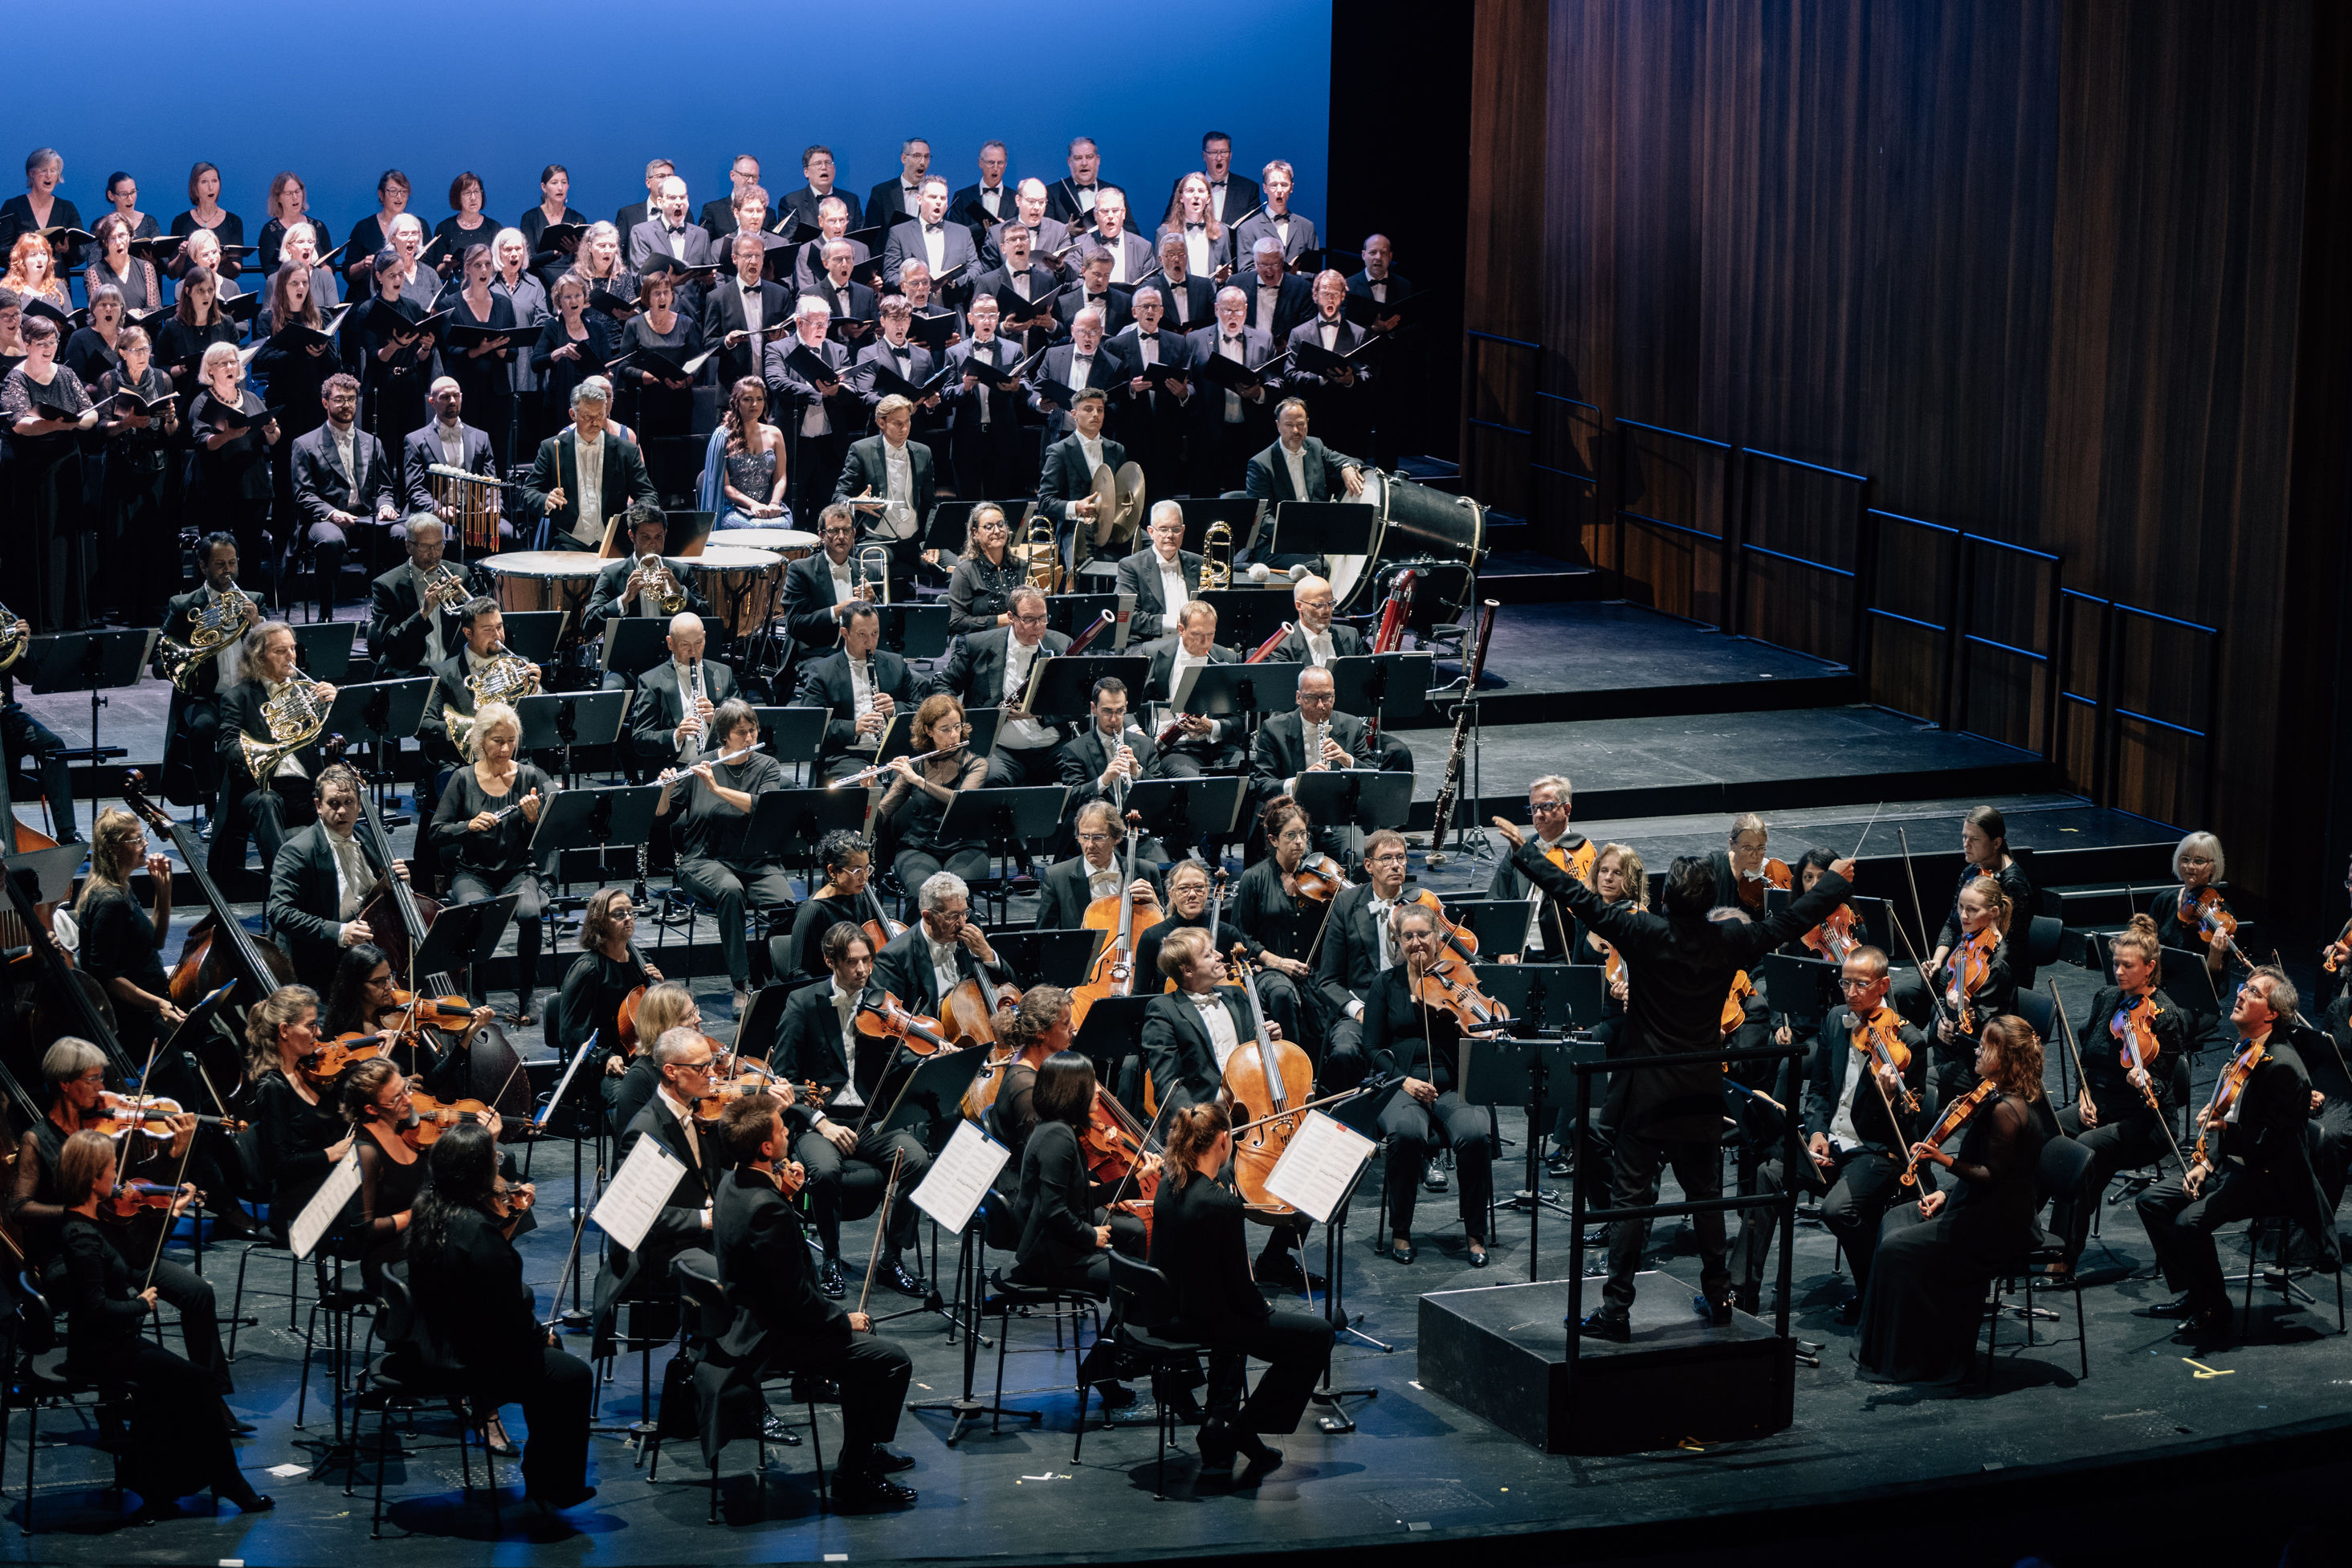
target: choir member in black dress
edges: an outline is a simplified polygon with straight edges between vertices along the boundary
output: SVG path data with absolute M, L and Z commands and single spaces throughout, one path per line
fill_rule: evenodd
M 188 471 L 188 518 L 205 534 L 227 533 L 236 539 L 240 559 L 258 563 L 272 562 L 267 529 L 272 498 L 272 452 L 282 437 L 276 417 L 262 418 L 267 405 L 243 381 L 243 367 L 234 342 L 214 340 L 204 350 L 198 365 L 201 388 L 185 404 L 194 449 Z
M 154 310 L 163 304 L 157 270 L 152 261 L 130 255 L 130 241 L 137 235 L 134 225 L 120 214 L 110 213 L 98 222 L 95 256 L 84 273 L 85 298 L 92 297 L 100 286 L 111 286 L 120 290 L 127 309 Z
M 567 1057 L 594 1036 L 598 1060 L 590 1066 L 617 1076 L 627 1068 L 626 1054 L 620 1050 L 619 1007 L 631 991 L 662 980 L 660 969 L 645 960 L 634 946 L 635 913 L 628 888 L 609 886 L 588 897 L 577 942 L 583 952 L 568 971 L 559 991 L 557 1040 Z
M 0 382 L 0 417 L 6 420 L 12 451 L 11 529 L 19 542 L 14 555 L 20 562 L 29 556 L 34 573 L 30 602 L 22 609 L 43 631 L 75 631 L 88 626 L 89 539 L 84 526 L 81 434 L 96 427 L 100 415 L 78 376 L 57 361 L 62 337 L 56 323 L 37 316 L 26 321 L 21 331 L 27 356 Z
M 106 444 L 98 525 L 102 597 L 112 601 L 130 625 L 159 624 L 176 579 L 176 533 L 164 513 L 167 455 L 181 422 L 176 401 L 150 415 L 117 401 L 115 394 L 125 392 L 148 402 L 172 392 L 169 376 L 154 364 L 152 341 L 145 329 L 130 325 L 115 340 L 121 363 L 99 381 L 95 394 L 101 406 L 100 431 Z M 110 580 L 118 585 L 110 591 L 102 586 Z
M 1372 1073 L 1402 1079 L 1401 1088 L 1380 1118 L 1389 1148 L 1386 1176 L 1392 1239 L 1387 1254 L 1400 1262 L 1411 1262 L 1415 1254 L 1410 1232 L 1423 1168 L 1440 1147 L 1450 1146 L 1455 1156 L 1455 1186 L 1472 1268 L 1486 1266 L 1486 1229 L 1492 1179 L 1489 1111 L 1462 1097 L 1461 1028 L 1454 1015 L 1424 1005 L 1413 993 L 1419 977 L 1437 957 L 1441 943 L 1434 914 L 1423 904 L 1403 904 L 1391 912 L 1391 936 L 1401 951 L 1400 961 L 1379 973 L 1363 998 L 1363 1048 Z
M 601 222 L 590 225 L 573 269 L 593 292 L 601 289 L 621 306 L 614 324 L 617 332 L 618 322 L 638 308 L 639 277 L 623 259 L 624 238 L 612 224 Z
M 866 894 L 872 870 L 872 845 L 860 832 L 836 829 L 824 836 L 816 848 L 824 880 L 797 908 L 784 955 L 773 964 L 779 978 L 820 977 L 831 973 L 820 949 L 824 935 L 835 924 L 845 922 L 857 926 L 875 917 L 879 905 Z
M 764 382 L 751 375 L 735 381 L 721 421 L 727 436 L 718 450 L 720 470 L 717 476 L 722 504 L 713 528 L 720 529 L 789 526 L 787 444 L 780 428 L 765 422 L 768 395 Z
M 457 382 L 471 423 L 489 434 L 499 471 L 502 474 L 509 461 L 509 435 L 513 410 L 512 362 L 537 334 L 525 332 L 509 301 L 494 288 L 497 269 L 492 250 L 487 243 L 474 243 L 463 253 L 463 287 L 451 290 L 442 301 L 450 313 L 442 329 L 442 359 L 449 376 Z M 509 331 L 460 345 L 453 334 L 460 327 Z
M 2175 1151 L 2166 1129 L 2179 1113 L 2177 1073 L 2192 1048 L 2190 1018 L 2158 987 L 2162 977 L 2161 948 L 2147 915 L 2138 915 L 2106 944 L 2116 984 L 2095 994 L 2086 1021 L 2077 1032 L 2083 1078 L 2074 1103 L 2056 1112 L 2057 1128 L 2092 1151 L 2083 1182 L 2073 1194 L 2056 1196 L 2051 1226 L 2067 1240 L 2065 1263 L 2045 1274 L 2045 1283 L 2063 1285 L 2071 1280 L 2110 1181 L 2120 1170 L 2168 1161 Z M 2142 1064 L 2137 1044 L 2143 1030 L 2157 1044 L 2156 1059 Z
M 987 759 L 971 752 L 965 743 L 970 734 L 962 704 L 944 692 L 932 694 L 918 707 L 911 726 L 910 755 L 894 758 L 889 767 L 890 783 L 877 809 L 875 821 L 893 823 L 898 846 L 893 868 L 901 886 L 912 892 L 939 871 L 950 871 L 969 882 L 984 878 L 989 869 L 985 844 L 976 838 L 944 839 L 940 835 L 947 808 L 960 790 L 978 788 L 986 773 Z M 935 749 L 941 753 L 918 764 L 911 758 Z
M 381 251 L 373 275 L 374 297 L 352 318 L 360 327 L 360 359 L 366 401 L 363 423 L 393 452 L 410 432 L 425 423 L 425 397 L 435 343 L 433 329 L 418 325 L 429 312 L 430 289 L 414 289 L 404 283 L 396 251 Z
M 658 818 L 678 810 L 677 883 L 716 908 L 723 956 L 734 991 L 736 1016 L 741 1019 L 749 1006 L 749 956 L 744 937 L 746 909 L 775 907 L 791 904 L 791 882 L 782 859 L 772 853 L 756 860 L 747 857 L 744 841 L 757 797 L 785 785 L 783 768 L 772 756 L 750 751 L 759 736 L 759 719 L 750 704 L 738 698 L 720 704 L 710 721 L 714 741 L 680 778 L 666 777 L 655 810 Z
M 539 380 L 542 423 L 551 432 L 558 426 L 575 388 L 586 378 L 599 375 L 614 350 L 612 329 L 606 318 L 585 311 L 589 285 L 577 273 L 569 273 L 558 278 L 550 288 L 553 315 L 542 323 L 529 362 Z
M 1334 1332 L 1327 1320 L 1309 1312 L 1270 1309 L 1247 1265 L 1248 1218 L 1243 1198 L 1225 1181 L 1234 1145 L 1229 1112 L 1213 1100 L 1170 1114 L 1165 1164 L 1155 1202 L 1150 1261 L 1166 1277 L 1172 1291 L 1173 1321 L 1158 1328 L 1165 1335 L 1210 1345 L 1207 1417 L 1197 1437 L 1204 1469 L 1225 1469 L 1239 1452 L 1249 1458 L 1241 1483 L 1248 1486 L 1280 1465 L 1283 1455 L 1265 1443 L 1261 1434 L 1295 1432 L 1330 1353 Z M 1244 1405 L 1246 1364 L 1253 1356 L 1269 1364 Z
M 243 246 L 242 218 L 218 205 L 221 180 L 216 165 L 200 161 L 191 170 L 187 185 L 190 209 L 172 219 L 168 233 L 184 242 L 181 256 L 191 255 L 184 243 L 198 231 L 209 232 L 225 250 L 219 270 L 226 277 L 235 277 L 240 270 L 236 256 L 226 248 Z M 184 264 L 175 262 L 173 269 L 176 277 Z
M 732 1166 L 718 1177 L 713 1198 L 713 1249 L 718 1274 L 736 1315 L 716 1353 L 760 1377 L 788 1372 L 832 1381 L 839 1389 L 843 1421 L 842 1449 L 830 1487 L 835 1505 L 856 1511 L 912 1507 L 917 1493 L 887 1479 L 914 1461 L 886 1448 L 894 1436 L 912 1374 L 907 1352 L 877 1335 L 872 1317 L 831 1301 L 814 1275 L 801 1223 L 785 1190 L 804 1179 L 804 1170 L 789 1161 L 789 1140 L 777 1097 L 751 1096 L 730 1103 L 717 1129 L 718 1158 Z
M 238 345 L 238 328 L 218 308 L 219 280 L 209 269 L 193 269 L 180 279 L 171 318 L 162 323 L 156 344 L 156 360 L 171 376 L 173 388 L 180 396 L 183 412 L 202 390 L 201 361 L 205 350 L 214 344 Z
M 129 1384 L 142 1396 L 132 1406 L 123 1456 L 123 1485 L 142 1498 L 136 1518 L 145 1521 L 172 1513 L 175 1500 L 205 1487 L 247 1513 L 267 1511 L 273 1500 L 255 1492 L 239 1471 L 215 1372 L 165 1351 L 142 1335 L 142 1328 L 161 1293 L 158 1285 L 133 1288 L 138 1276 L 106 1235 L 99 1208 L 114 1193 L 116 1161 L 112 1142 L 98 1132 L 79 1132 L 68 1140 L 58 1160 L 58 1182 L 67 1277 L 62 1291 L 67 1319 L 67 1375 L 109 1385 Z
M 83 226 L 77 208 L 70 200 L 58 194 L 64 165 L 61 154 L 51 147 L 36 148 L 26 159 L 26 193 L 0 203 L 0 246 L 9 246 L 21 235 L 29 231 Z
M 476 1405 L 520 1404 L 529 1433 L 521 1464 L 527 1494 L 547 1510 L 564 1510 L 590 1500 L 596 1493 L 585 1481 L 593 1376 L 587 1364 L 557 1347 L 553 1336 L 536 1318 L 536 1301 L 509 1238 L 520 1203 L 529 1200 L 500 1177 L 495 1132 L 479 1123 L 462 1123 L 443 1133 L 427 1153 L 428 1180 L 411 1213 L 410 1282 L 420 1317 L 463 1364 Z
M 510 394 L 517 402 L 515 423 L 519 425 L 522 440 L 533 447 L 549 432 L 542 430 L 538 377 L 530 365 L 530 350 L 535 345 L 551 311 L 546 285 L 528 266 L 530 243 L 520 229 L 501 229 L 491 242 L 495 267 L 490 285 L 492 294 L 507 301 L 519 333 L 515 348 L 507 354 Z M 501 465 L 511 461 L 508 425 L 503 423 L 492 435 Z
M 535 270 L 546 270 L 551 277 L 569 268 L 581 243 L 576 235 L 553 244 L 545 241 L 547 231 L 554 225 L 586 225 L 586 216 L 567 205 L 570 184 L 568 171 L 562 164 L 550 163 L 543 168 L 540 182 L 542 195 L 539 204 L 522 213 L 517 225 L 530 247 L 530 266 Z
M 376 188 L 380 211 L 358 221 L 347 241 L 343 255 L 345 278 L 356 290 L 382 251 L 392 246 L 395 225 L 405 213 L 412 189 L 404 172 L 389 169 L 381 175 Z
M 449 872 L 447 888 L 452 903 L 472 903 L 513 894 L 520 895 L 512 917 L 517 931 L 515 1023 L 530 1024 L 546 899 L 529 845 L 545 798 L 555 791 L 554 781 L 537 766 L 516 760 L 521 726 L 512 706 L 494 701 L 478 706 L 466 741 L 471 765 L 457 770 L 442 795 L 434 817 L 433 841 Z
M 1899 1205 L 1885 1217 L 1863 1307 L 1856 1375 L 1868 1382 L 1948 1384 L 1967 1376 L 1981 1329 L 1988 1281 L 2014 1266 L 2039 1239 L 2037 1176 L 2043 1133 L 2032 1107 L 2042 1097 L 2042 1042 L 2014 1014 L 1990 1019 L 1977 1039 L 1976 1074 L 1996 1085 L 1994 1094 L 1970 1115 L 1955 1153 L 1921 1141 L 1909 1151 L 1922 1176 L 1918 1203 Z M 1957 1191 L 1927 1190 L 1926 1176 L 1937 1165 L 1958 1179 Z
M 149 853 L 142 820 L 127 811 L 110 808 L 100 813 L 93 829 L 90 870 L 75 908 L 81 933 L 79 966 L 100 984 L 113 1003 L 117 1038 L 132 1059 L 142 1061 L 161 1025 L 176 1027 L 185 1016 L 168 996 L 168 979 L 160 954 L 169 932 L 172 906 L 172 873 L 168 857 Z M 128 886 L 131 876 L 143 866 L 152 885 L 152 912 L 142 911 Z
M 336 1085 L 338 1111 L 352 1133 L 362 1177 L 354 1212 L 347 1210 L 347 1222 L 335 1242 L 340 1255 L 359 1260 L 368 1290 L 380 1292 L 383 1270 L 404 1259 L 412 1207 L 425 1182 L 426 1168 L 417 1148 L 405 1142 L 401 1131 L 415 1116 L 409 1082 L 391 1061 L 380 1057 L 351 1064 Z M 499 1129 L 496 1112 L 487 1117 L 494 1139 Z
M 276 272 L 284 259 L 284 248 L 289 229 L 306 225 L 310 231 L 314 247 L 312 259 L 332 246 L 330 233 L 323 222 L 307 211 L 307 190 L 300 177 L 290 172 L 279 172 L 271 181 L 268 205 L 270 215 L 257 235 L 254 265 L 264 276 Z
M 104 375 L 121 362 L 116 343 L 123 322 L 124 306 L 121 289 L 102 284 L 91 293 L 87 316 L 88 324 L 73 331 L 62 353 L 62 361 L 95 396 L 95 388 Z
M 654 353 L 668 363 L 658 365 L 641 357 L 627 361 L 619 371 L 623 383 L 636 390 L 634 423 L 657 490 L 667 497 L 684 497 L 692 487 L 687 476 L 698 467 L 691 435 L 694 376 L 679 372 L 703 350 L 701 328 L 693 312 L 677 308 L 678 288 L 672 274 L 658 269 L 646 275 L 639 298 L 641 312 L 629 319 L 621 331 L 621 352 Z
M 21 235 L 8 252 L 6 269 L 0 277 L 0 285 L 16 293 L 28 305 L 37 299 L 45 302 L 64 316 L 71 312 L 71 297 L 48 244 L 36 235 Z
M 486 214 L 483 184 L 479 176 L 469 171 L 458 173 L 450 184 L 448 200 L 454 214 L 441 221 L 433 230 L 433 237 L 440 242 L 435 253 L 436 265 L 444 277 L 454 276 L 474 246 L 488 246 L 498 227 Z
M 946 597 L 950 611 L 949 635 L 959 636 L 1009 625 L 1012 620 L 1011 591 L 1027 580 L 1027 563 L 1011 555 L 1010 527 L 1003 507 L 992 503 L 975 507 L 968 517 L 968 539 L 953 568 Z
M 318 1029 L 320 998 L 310 987 L 283 986 L 248 1011 L 245 1026 L 247 1078 L 254 1106 L 251 1115 L 260 1151 L 259 1178 L 267 1185 L 269 1228 L 281 1239 L 352 1143 L 331 1093 L 323 1091 L 303 1066 L 324 1041 Z

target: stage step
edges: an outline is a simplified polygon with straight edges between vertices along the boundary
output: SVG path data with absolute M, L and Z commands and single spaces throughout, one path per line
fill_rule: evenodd
M 1608 588 L 1607 574 L 1533 551 L 1499 549 L 1489 555 L 1478 576 L 1480 597 L 1493 599 L 1508 607 L 1601 600 Z

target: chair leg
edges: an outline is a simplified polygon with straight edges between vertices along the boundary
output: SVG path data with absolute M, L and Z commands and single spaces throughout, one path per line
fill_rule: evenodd
M 40 1399 L 37 1396 L 27 1401 L 26 1411 L 28 1427 L 27 1440 L 24 1521 L 21 1534 L 28 1538 L 33 1532 L 36 1458 L 37 1447 L 37 1423 Z
M 307 1387 L 315 1342 L 319 1304 L 314 1302 L 305 1330 L 305 1349 L 298 1392 L 298 1411 L 294 1427 L 299 1430 L 303 1429 L 307 1403 Z
M 226 1352 L 226 1360 L 234 1363 L 236 1354 L 236 1339 L 241 1322 L 241 1304 L 247 1263 L 253 1248 L 248 1246 L 240 1251 L 229 1319 L 231 1330 Z
M 2254 1279 L 2261 1271 L 2258 1229 L 2260 1219 L 2250 1222 L 2248 1235 L 2249 1255 L 2242 1310 L 2244 1336 L 2249 1341 L 2252 1340 L 2254 1322 L 2252 1313 L 2252 1304 Z
M 998 1337 L 998 1357 L 994 1405 L 998 1408 L 992 1411 L 992 1433 L 1001 1431 L 1001 1412 L 1005 1360 L 1009 1341 L 1009 1333 L 1012 1313 L 1008 1304 L 1000 1314 L 1000 1332 Z M 984 1312 L 982 1321 L 986 1321 Z
M 391 1399 L 386 1399 L 380 1409 L 378 1463 L 375 1475 L 371 1528 L 371 1540 L 380 1540 L 385 1473 L 392 1452 L 391 1430 L 393 1415 Z
M 1988 1388 L 1990 1385 L 1993 1361 L 1996 1351 L 1999 1319 L 2001 1305 L 2000 1282 L 1997 1278 L 1990 1282 L 1990 1299 L 1987 1333 L 1983 1382 Z
M 814 1397 L 806 1405 L 810 1431 L 810 1444 L 816 1469 L 821 1507 L 829 1506 L 829 1479 L 823 1455 L 821 1436 Z
M 2077 1311 L 2078 1342 L 2082 1376 L 2086 1380 L 2088 1376 L 2087 1344 L 2087 1336 L 2081 1288 L 2077 1286 L 2074 1291 Z

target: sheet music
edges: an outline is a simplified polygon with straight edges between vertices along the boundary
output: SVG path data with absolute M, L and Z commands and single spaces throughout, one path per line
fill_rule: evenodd
M 337 1166 L 294 1221 L 289 1231 L 289 1243 L 297 1259 L 309 1257 L 353 1195 L 361 1188 L 361 1172 L 356 1148 Z
M 686 1168 L 656 1137 L 643 1135 L 588 1218 L 626 1249 L 636 1251 Z
M 537 1124 L 543 1127 L 558 1104 L 576 1072 L 593 1047 L 601 1030 L 592 1031 L 572 1061 L 552 1093 L 536 1119 Z
M 977 1123 L 960 1121 L 954 1133 L 922 1181 L 909 1196 L 913 1203 L 948 1230 L 961 1232 L 989 1191 L 991 1182 L 1010 1159 L 1010 1150 L 981 1131 Z
M 1375 1149 L 1376 1144 L 1319 1111 L 1309 1112 L 1265 1181 L 1267 1192 L 1319 1222 L 1327 1222 Z

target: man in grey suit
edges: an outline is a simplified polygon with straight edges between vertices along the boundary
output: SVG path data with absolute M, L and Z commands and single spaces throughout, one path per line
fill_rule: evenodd
M 719 265 L 709 233 L 692 221 L 686 182 L 673 173 L 660 183 L 657 214 L 636 225 L 628 235 L 627 250 L 629 267 L 642 274 L 650 256 L 668 256 L 690 267 Z
M 1264 166 L 1263 210 L 1248 217 L 1236 229 L 1237 251 L 1250 251 L 1259 238 L 1272 236 L 1278 241 L 1282 260 L 1286 264 L 1317 246 L 1317 231 L 1311 220 L 1289 211 L 1288 203 L 1295 183 L 1291 165 L 1278 159 Z
M 339 372 L 327 380 L 320 392 L 327 422 L 293 442 L 293 492 L 310 541 L 318 600 L 323 618 L 331 618 L 335 585 L 351 535 L 365 528 L 371 576 L 375 567 L 374 538 L 380 528 L 394 526 L 399 518 L 398 476 L 378 438 L 356 427 L 360 387 L 353 377 Z
M 933 278 L 960 267 L 965 269 L 949 281 L 944 291 L 960 299 L 967 294 L 980 268 L 978 252 L 966 227 L 947 221 L 948 183 L 935 174 L 922 183 L 919 210 L 914 220 L 896 225 L 890 231 L 884 251 L 883 274 L 886 284 L 898 287 L 905 260 L 917 256 L 928 262 Z

